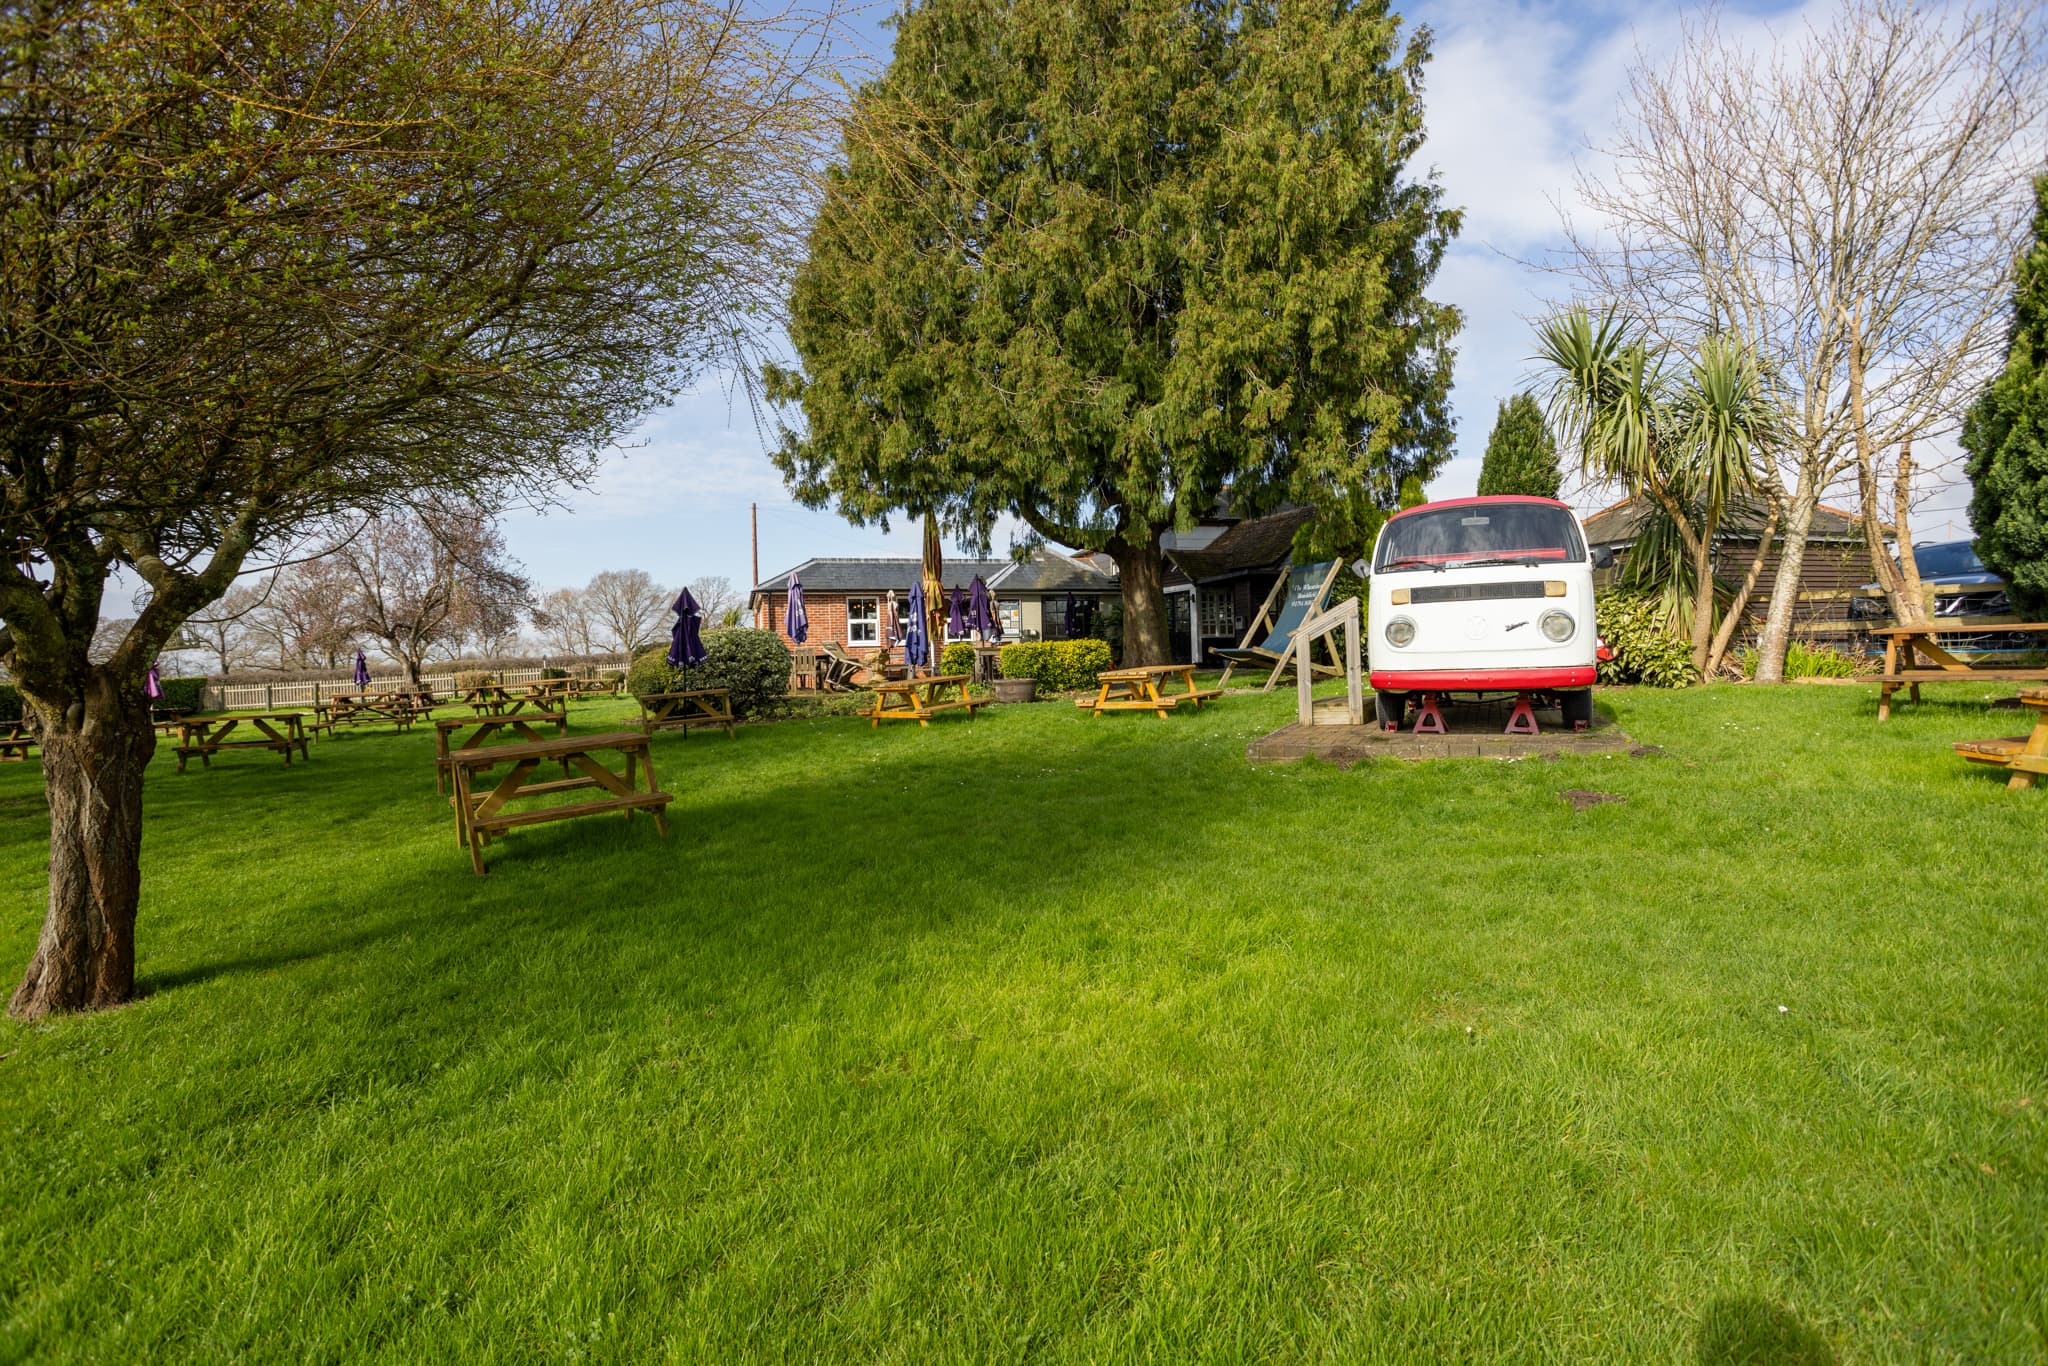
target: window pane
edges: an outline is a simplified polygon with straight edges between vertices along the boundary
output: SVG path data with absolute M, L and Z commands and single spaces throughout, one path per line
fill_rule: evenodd
M 871 597 L 847 598 L 847 639 L 849 644 L 872 646 L 879 645 L 879 599 Z

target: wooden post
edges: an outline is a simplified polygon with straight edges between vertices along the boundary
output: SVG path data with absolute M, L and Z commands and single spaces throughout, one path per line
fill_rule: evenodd
M 267 683 L 264 690 L 265 692 L 265 710 L 274 710 L 273 693 L 273 686 Z

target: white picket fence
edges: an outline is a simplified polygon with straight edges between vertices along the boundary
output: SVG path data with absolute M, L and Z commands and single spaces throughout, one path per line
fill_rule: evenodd
M 205 704 L 209 710 L 238 710 L 310 707 L 339 694 L 388 691 L 411 686 L 403 675 L 373 676 L 366 689 L 346 681 L 292 682 L 208 687 Z M 541 668 L 519 670 L 493 670 L 490 675 L 502 685 L 513 686 L 539 680 L 544 674 Z M 438 696 L 456 691 L 455 673 L 423 674 L 421 683 Z

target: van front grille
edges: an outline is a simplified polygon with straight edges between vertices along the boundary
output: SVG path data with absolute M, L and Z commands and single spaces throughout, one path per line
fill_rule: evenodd
M 1418 586 L 1410 589 L 1410 602 L 1418 604 L 1440 602 L 1540 598 L 1546 597 L 1545 580 Z

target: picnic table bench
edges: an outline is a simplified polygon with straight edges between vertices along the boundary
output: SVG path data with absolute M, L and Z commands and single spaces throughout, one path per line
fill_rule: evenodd
M 1169 712 L 1186 703 L 1198 709 L 1203 703 L 1222 695 L 1222 688 L 1199 689 L 1194 680 L 1195 664 L 1167 664 L 1114 669 L 1098 673 L 1099 690 L 1095 698 L 1077 698 L 1076 706 L 1098 716 L 1107 711 L 1126 710 L 1149 710 L 1163 720 Z M 1179 679 L 1182 687 L 1175 691 L 1163 691 L 1161 685 Z
M 178 742 L 174 749 L 179 773 L 185 772 L 188 758 L 196 755 L 208 769 L 211 756 L 224 750 L 263 749 L 279 753 L 289 768 L 292 749 L 296 746 L 302 759 L 309 760 L 308 738 L 303 713 L 290 710 L 214 716 L 190 716 L 177 720 Z M 230 738 L 245 723 L 258 734 L 241 739 Z
M 2048 774 L 2048 688 L 2021 690 L 2019 698 L 2023 706 L 2033 709 L 2037 714 L 2031 734 L 2023 737 L 1955 742 L 1953 747 L 1965 760 L 2005 768 L 2011 773 L 2007 784 L 2008 790 L 2023 790 L 2033 787 L 2041 775 Z
M 658 730 L 675 729 L 687 734 L 691 728 L 699 726 L 722 726 L 730 738 L 734 737 L 735 718 L 731 710 L 729 688 L 710 688 L 651 694 L 635 694 L 641 713 L 640 724 L 644 733 L 651 736 Z
M 481 851 L 495 835 L 520 826 L 619 812 L 629 821 L 636 810 L 650 810 L 659 834 L 668 834 L 665 809 L 674 797 L 658 789 L 651 761 L 651 738 L 641 732 L 620 732 L 581 737 L 567 737 L 520 744 L 454 750 L 450 754 L 458 842 L 468 849 L 475 874 L 485 875 Z M 595 788 L 601 795 L 587 801 L 508 810 L 508 804 L 566 791 Z M 528 782 L 536 767 L 554 760 L 581 775 L 537 782 Z M 489 768 L 509 764 L 509 771 L 486 791 L 478 793 L 476 779 Z M 623 774 L 607 768 L 598 756 L 615 753 L 625 759 Z M 645 773 L 645 789 L 640 788 L 640 774 Z
M 313 706 L 314 719 L 308 725 L 316 733 L 323 729 L 331 736 L 336 725 L 359 725 L 391 722 L 400 733 L 409 730 L 414 721 L 430 714 L 431 702 L 424 707 L 409 693 L 348 694 L 337 694 Z
M 554 725 L 557 739 L 567 734 L 567 710 L 530 712 L 499 716 L 448 717 L 434 720 L 436 747 L 436 795 L 445 793 L 452 752 L 466 751 L 482 747 L 485 739 L 508 730 L 526 742 L 538 743 L 545 738 L 536 727 Z M 471 732 L 454 745 L 459 734 L 466 730 Z
M 871 720 L 871 728 L 878 728 L 881 720 L 916 720 L 922 728 L 928 728 L 930 719 L 947 711 L 964 710 L 972 721 L 976 708 L 986 703 L 972 697 L 969 689 L 971 674 L 944 674 L 893 680 L 875 680 L 870 684 L 875 694 L 874 704 L 865 715 Z M 949 698 L 943 695 L 947 689 L 957 689 L 957 696 Z
M 1877 719 L 1888 720 L 1893 693 L 1905 686 L 1912 701 L 1919 702 L 1922 681 L 1959 681 L 1965 679 L 2048 683 L 2048 667 L 1980 668 L 1951 654 L 1933 641 L 1937 635 L 1977 634 L 1985 631 L 2040 636 L 2042 648 L 2048 650 L 2048 623 L 1974 624 L 1966 618 L 1951 618 L 1919 624 L 1874 628 L 1871 634 L 1884 638 L 1886 647 Z
M 38 738 L 29 728 L 26 721 L 18 721 L 0 724 L 0 762 L 23 762 L 29 757 L 31 748 L 38 743 Z

